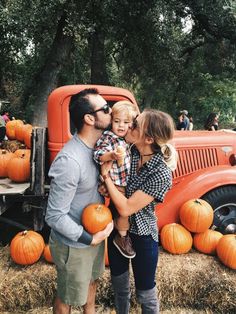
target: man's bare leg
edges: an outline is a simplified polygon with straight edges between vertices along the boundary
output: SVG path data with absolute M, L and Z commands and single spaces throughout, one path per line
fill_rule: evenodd
M 56 297 L 54 302 L 53 309 L 53 314 L 70 314 L 71 312 L 71 306 L 67 304 L 63 303 L 59 297 Z
M 97 281 L 94 281 L 90 283 L 88 293 L 87 302 L 83 307 L 84 314 L 95 314 L 95 303 L 96 293 Z

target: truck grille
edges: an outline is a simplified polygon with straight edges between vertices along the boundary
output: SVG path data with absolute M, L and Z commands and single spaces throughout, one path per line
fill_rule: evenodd
M 182 150 L 178 150 L 179 159 L 178 160 L 177 168 L 174 172 L 173 174 L 173 178 L 175 178 L 183 176 L 187 174 L 189 174 L 201 169 L 210 167 L 218 165 L 217 150 L 214 148 L 205 148 L 203 149 L 196 149 Z

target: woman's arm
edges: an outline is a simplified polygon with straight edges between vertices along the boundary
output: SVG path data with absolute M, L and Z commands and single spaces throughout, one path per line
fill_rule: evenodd
M 103 177 L 104 181 L 106 184 L 110 197 L 112 200 L 117 210 L 121 216 L 126 217 L 127 217 L 136 212 L 137 212 L 146 206 L 154 200 L 154 197 L 151 196 L 147 194 L 140 190 L 136 191 L 131 197 L 127 199 L 122 193 L 118 191 L 118 190 L 112 181 L 109 175 L 103 173 Z

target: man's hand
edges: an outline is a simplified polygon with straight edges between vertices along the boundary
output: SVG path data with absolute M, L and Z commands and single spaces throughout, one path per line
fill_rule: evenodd
M 100 243 L 104 240 L 109 236 L 113 229 L 114 225 L 113 221 L 109 223 L 104 230 L 100 231 L 93 235 L 93 239 L 91 243 L 92 246 L 94 246 Z

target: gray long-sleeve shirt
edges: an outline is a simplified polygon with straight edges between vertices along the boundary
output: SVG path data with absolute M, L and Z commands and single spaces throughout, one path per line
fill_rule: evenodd
M 84 208 L 92 203 L 103 203 L 103 198 L 98 191 L 98 183 L 99 171 L 93 159 L 93 149 L 85 145 L 80 139 L 76 133 L 73 138 L 67 143 L 59 153 L 52 164 L 49 173 L 51 179 L 50 190 L 46 215 L 45 219 L 47 223 L 51 228 L 51 236 L 67 245 L 75 247 L 84 247 L 90 244 L 93 237 L 85 231 L 81 223 L 81 215 Z

